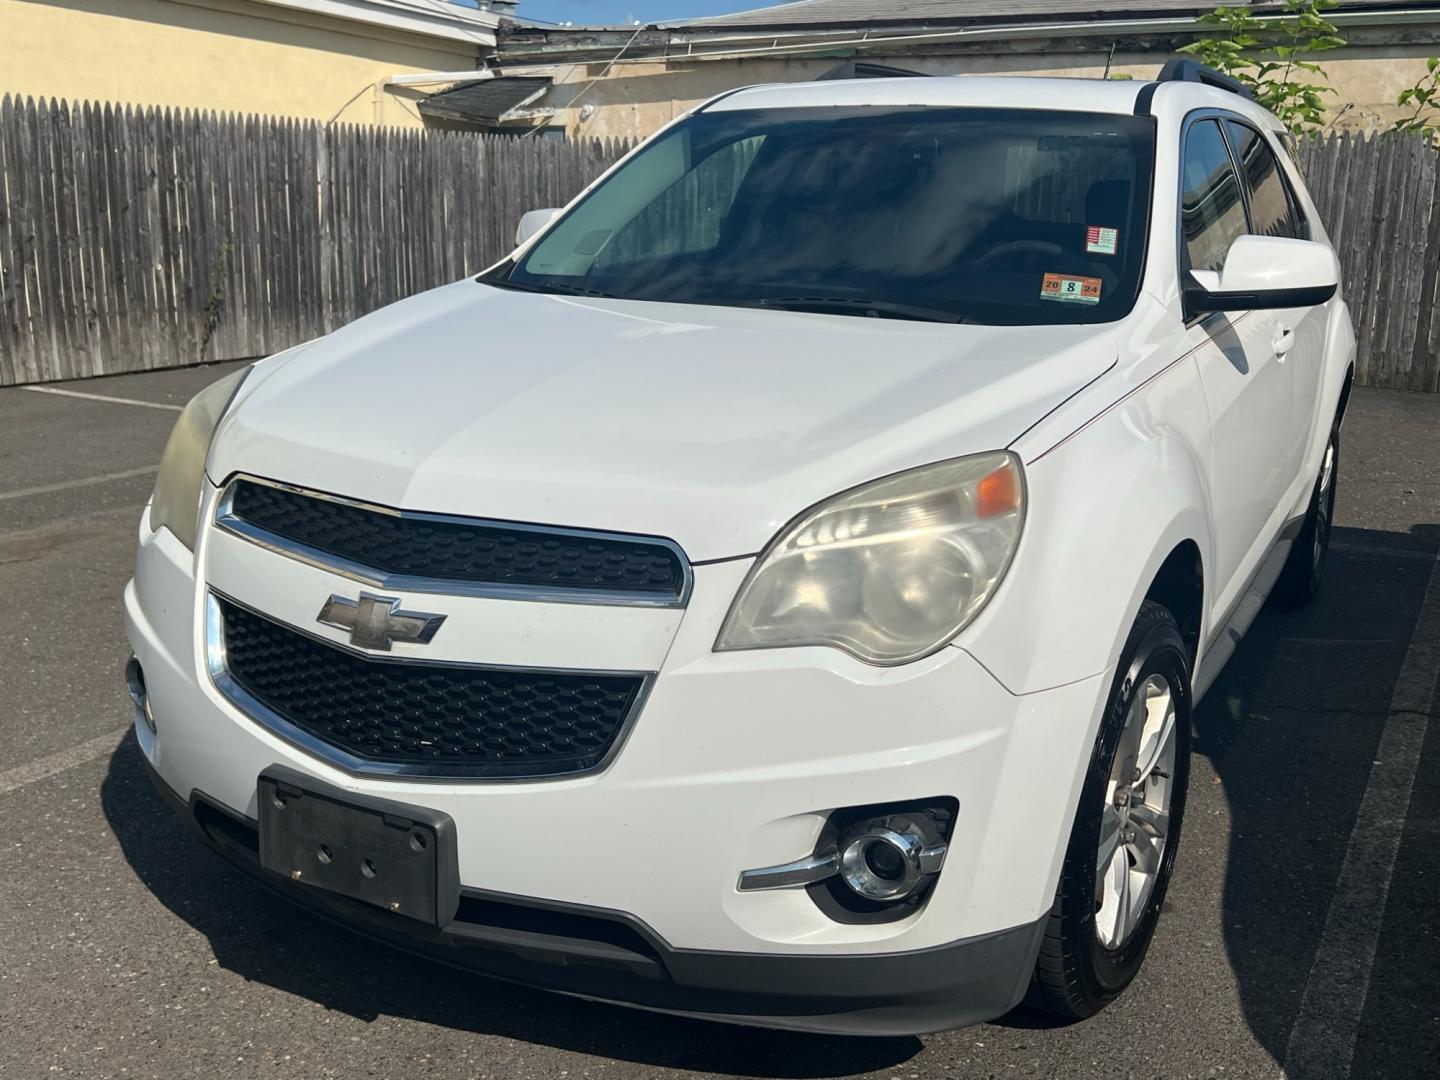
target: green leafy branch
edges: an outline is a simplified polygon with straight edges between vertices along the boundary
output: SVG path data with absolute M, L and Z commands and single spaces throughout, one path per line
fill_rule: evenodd
M 1440 57 L 1432 57 L 1427 60 L 1427 74 L 1419 79 L 1415 85 L 1402 91 L 1397 99 L 1397 106 L 1410 110 L 1392 123 L 1392 131 L 1418 133 L 1433 141 L 1440 132 Z
M 1201 38 L 1179 50 L 1240 81 L 1254 93 L 1258 102 L 1274 114 L 1297 136 L 1324 126 L 1325 95 L 1334 93 L 1321 67 L 1311 57 L 1346 45 L 1336 26 L 1321 14 L 1337 6 L 1340 0 L 1285 0 L 1283 16 L 1273 19 L 1258 19 L 1248 5 L 1218 8 L 1198 20 L 1217 29 L 1216 35 Z

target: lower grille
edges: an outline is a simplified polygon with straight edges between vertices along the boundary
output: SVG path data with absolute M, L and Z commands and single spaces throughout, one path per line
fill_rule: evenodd
M 301 733 L 303 744 L 353 771 L 438 776 L 536 777 L 582 773 L 603 764 L 639 700 L 647 677 L 641 674 L 591 674 L 520 668 L 491 668 L 363 657 L 267 619 L 234 602 L 212 595 L 214 633 L 222 637 L 224 662 L 216 682 L 246 712 L 288 734 Z

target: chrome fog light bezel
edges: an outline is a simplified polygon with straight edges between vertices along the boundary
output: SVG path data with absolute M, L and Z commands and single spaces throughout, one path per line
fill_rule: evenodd
M 882 922 L 907 917 L 923 906 L 943 867 L 951 832 L 958 813 L 958 800 L 948 796 L 897 803 L 843 808 L 829 812 L 811 853 L 785 863 L 741 871 L 735 887 L 741 893 L 803 888 L 826 915 L 838 922 Z M 906 871 L 898 881 L 888 881 L 867 866 L 865 855 L 877 843 L 885 843 L 899 853 Z
M 922 838 L 913 832 L 902 832 L 883 826 L 873 826 L 846 840 L 839 858 L 839 873 L 846 886 L 867 901 L 885 902 L 903 899 L 914 891 L 925 874 L 922 857 L 929 853 L 929 862 L 936 866 L 943 861 L 945 845 L 927 849 Z M 898 855 L 902 872 L 898 878 L 887 878 L 872 868 L 870 854 L 878 847 L 887 847 Z
M 143 721 L 147 729 L 152 735 L 157 733 L 157 727 L 147 688 L 144 680 L 143 669 L 137 657 L 132 654 L 126 663 L 124 675 L 128 692 L 135 710 L 136 719 Z

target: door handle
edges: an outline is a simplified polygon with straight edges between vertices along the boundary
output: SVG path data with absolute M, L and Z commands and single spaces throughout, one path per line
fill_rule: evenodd
M 1278 328 L 1272 343 L 1274 352 L 1277 357 L 1283 357 L 1292 349 L 1296 341 L 1296 336 L 1293 330 L 1285 325 Z

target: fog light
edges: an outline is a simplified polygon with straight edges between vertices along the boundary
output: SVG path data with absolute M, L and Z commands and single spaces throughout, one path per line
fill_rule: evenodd
M 743 871 L 736 886 L 740 892 L 805 888 L 824 912 L 838 921 L 885 921 L 903 917 L 921 906 L 941 870 L 958 805 L 951 796 L 910 802 L 853 807 L 832 812 L 811 854 L 787 863 Z
M 944 857 L 945 847 L 943 843 L 927 847 L 926 840 L 915 831 L 901 831 L 879 824 L 866 827 L 858 834 L 845 839 L 841 850 L 840 873 L 845 885 L 861 898 L 876 902 L 898 901 L 911 895 L 927 875 L 938 872 Z

